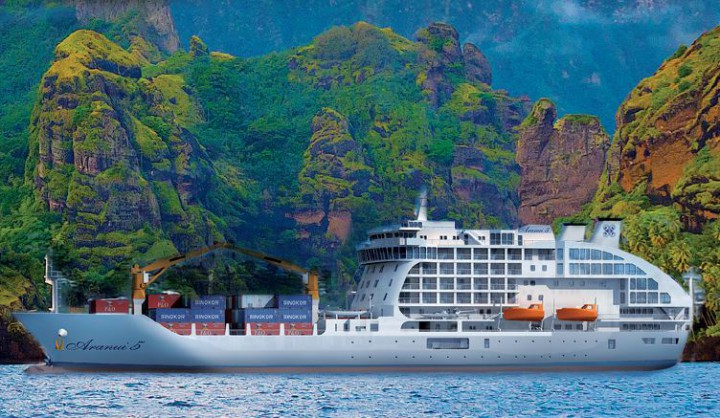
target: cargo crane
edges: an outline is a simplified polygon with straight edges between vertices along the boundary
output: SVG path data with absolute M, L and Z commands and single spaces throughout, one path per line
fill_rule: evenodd
M 146 298 L 146 289 L 171 267 L 188 260 L 193 259 L 217 250 L 227 250 L 243 254 L 261 260 L 285 270 L 294 272 L 302 275 L 306 294 L 311 295 L 313 308 L 313 321 L 317 321 L 319 299 L 318 282 L 318 273 L 314 270 L 309 270 L 285 260 L 268 255 L 256 250 L 240 247 L 228 242 L 221 242 L 176 256 L 157 260 L 143 267 L 136 264 L 131 268 L 132 284 L 133 314 L 142 315 L 142 306 Z

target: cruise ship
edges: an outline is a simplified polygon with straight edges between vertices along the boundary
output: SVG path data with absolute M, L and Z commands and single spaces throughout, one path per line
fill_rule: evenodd
M 621 221 L 599 218 L 592 234 L 587 234 L 585 225 L 565 224 L 557 236 L 549 225 L 530 225 L 508 230 L 459 229 L 453 221 L 428 221 L 425 204 L 421 204 L 415 219 L 369 231 L 367 239 L 358 246 L 361 277 L 349 311 L 316 311 L 311 333 L 301 335 L 259 335 L 227 327 L 223 335 L 200 335 L 195 328 L 187 335 L 178 335 L 143 314 L 90 314 L 19 312 L 13 314 L 42 345 L 50 365 L 64 368 L 170 370 L 308 371 L 437 370 L 477 371 L 488 370 L 559 370 L 622 369 L 649 370 L 673 366 L 679 360 L 693 320 L 691 297 L 675 280 L 656 266 L 620 249 Z

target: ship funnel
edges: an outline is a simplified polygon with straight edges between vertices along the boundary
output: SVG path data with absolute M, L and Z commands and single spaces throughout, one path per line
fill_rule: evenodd
M 561 231 L 559 235 L 559 241 L 584 241 L 585 237 L 586 225 L 577 223 L 563 223 Z
M 603 246 L 618 248 L 619 246 L 619 239 L 621 231 L 622 221 L 621 219 L 613 218 L 598 218 L 592 237 L 589 242 Z
M 421 187 L 416 208 L 417 221 L 427 221 L 427 188 L 424 186 Z

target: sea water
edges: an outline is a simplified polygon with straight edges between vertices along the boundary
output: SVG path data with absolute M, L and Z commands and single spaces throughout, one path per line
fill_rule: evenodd
M 82 373 L 30 374 L 23 372 L 28 366 L 0 366 L 0 417 L 65 416 L 156 416 L 160 417 L 287 416 L 391 416 L 614 416 L 623 417 L 646 416 L 720 416 L 720 363 L 678 364 L 670 369 L 652 372 L 515 373 L 407 373 L 365 374 L 145 374 L 141 373 L 91 374 Z

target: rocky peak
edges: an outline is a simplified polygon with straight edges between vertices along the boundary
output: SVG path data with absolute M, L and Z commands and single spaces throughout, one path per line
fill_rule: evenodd
M 350 134 L 347 120 L 343 115 L 331 108 L 323 108 L 314 117 L 311 124 L 312 136 L 304 157 L 303 168 L 299 176 L 301 193 L 303 201 L 308 207 L 292 215 L 303 231 L 300 236 L 310 236 L 316 232 L 332 236 L 339 242 L 343 242 L 348 238 L 352 221 L 351 207 L 346 203 L 367 192 L 372 174 L 371 169 L 366 164 L 363 150 Z
M 420 30 L 417 34 L 417 40 L 425 45 L 432 50 L 439 53 L 439 57 L 445 63 L 455 63 L 461 61 L 462 57 L 462 52 L 460 46 L 458 32 L 454 27 L 448 24 L 439 22 L 430 23 L 427 28 Z
M 518 191 L 521 203 L 518 214 L 522 224 L 550 224 L 557 217 L 568 216 L 578 212 L 584 204 L 589 202 L 596 192 L 599 180 L 605 166 L 606 154 L 610 142 L 597 117 L 585 115 L 568 115 L 558 120 L 554 104 L 546 99 L 541 99 L 535 105 L 526 120 L 521 124 L 516 159 L 521 169 L 521 181 Z
M 465 75 L 467 79 L 471 81 L 484 83 L 488 85 L 492 85 L 492 70 L 489 62 L 487 59 L 477 46 L 471 43 L 465 43 L 463 46 L 463 58 L 465 65 Z
M 720 158 L 720 70 L 717 64 L 720 51 L 720 26 L 705 33 L 688 47 L 680 49 L 663 63 L 653 75 L 641 81 L 630 93 L 619 109 L 616 117 L 617 129 L 608 166 L 609 184 L 618 183 L 625 193 L 640 188 L 657 204 L 674 204 L 684 209 L 686 226 L 696 229 L 706 220 L 720 217 L 720 204 L 717 204 Z
M 419 52 L 418 58 L 420 65 L 426 68 L 419 76 L 418 81 L 427 99 L 433 107 L 438 108 L 448 100 L 453 92 L 454 87 L 450 77 L 451 73 L 464 79 L 465 74 L 463 70 L 464 64 L 463 55 L 458 38 L 458 32 L 451 26 L 444 23 L 431 23 L 428 27 L 418 31 L 416 38 L 423 47 Z
M 174 53 L 179 47 L 179 41 L 168 0 L 71 0 L 75 7 L 77 19 L 85 24 L 92 19 L 96 19 L 111 22 L 124 18 L 131 17 L 131 21 L 124 29 L 137 33 L 131 33 L 131 37 L 134 35 L 139 36 L 149 41 L 166 53 Z

